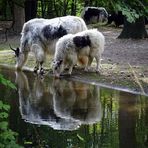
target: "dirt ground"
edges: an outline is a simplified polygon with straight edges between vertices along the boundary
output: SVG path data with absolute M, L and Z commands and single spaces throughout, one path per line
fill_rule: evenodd
M 81 80 L 88 81 L 88 80 L 95 83 L 109 86 L 119 88 L 140 92 L 148 94 L 148 39 L 132 40 L 134 39 L 119 39 L 117 38 L 120 33 L 122 30 L 122 28 L 106 27 L 99 27 L 98 30 L 99 30 L 104 34 L 106 41 L 105 49 L 103 54 L 102 57 L 102 68 L 100 74 L 92 73 L 89 72 L 87 73 L 80 70 L 75 69 L 72 76 Z M 4 43 L 4 36 L 0 35 L 0 65 L 4 62 L 1 57 L 1 56 L 5 54 L 8 56 L 8 51 L 11 55 L 13 53 L 9 50 L 7 50 L 10 44 L 14 47 L 18 46 L 19 44 L 19 40 L 20 36 L 9 36 L 8 41 Z M 7 62 L 11 62 L 11 60 Z M 12 61 L 14 60 L 13 58 Z

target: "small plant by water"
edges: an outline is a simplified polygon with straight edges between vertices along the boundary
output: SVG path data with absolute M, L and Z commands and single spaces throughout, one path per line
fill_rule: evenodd
M 20 146 L 16 143 L 16 139 L 18 135 L 17 133 L 13 131 L 9 128 L 8 119 L 10 109 L 10 105 L 9 105 L 5 103 L 1 100 L 0 101 L 0 147 L 3 148 L 7 148 L 5 147 L 9 148 L 9 147 L 14 148 L 18 148 L 22 147 Z M 0 74 L 0 84 L 2 84 L 13 89 L 16 89 L 15 85 L 10 81 L 4 78 L 3 75 Z

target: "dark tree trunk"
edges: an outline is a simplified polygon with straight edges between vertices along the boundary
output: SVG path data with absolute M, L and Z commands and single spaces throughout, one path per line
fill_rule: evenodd
M 71 7 L 71 15 L 76 15 L 76 0 L 72 0 Z
M 137 20 L 133 23 L 129 23 L 125 18 L 124 21 L 124 27 L 121 33 L 118 38 L 129 38 L 138 39 L 147 38 L 148 36 L 148 35 L 145 28 L 144 17 L 140 17 L 139 19 L 135 19 Z
M 119 119 L 118 117 L 119 123 L 119 147 L 122 148 L 136 148 L 136 136 L 135 132 L 136 124 L 137 111 L 134 108 L 134 107 L 136 104 L 135 95 L 131 94 L 127 95 L 125 92 L 121 92 L 120 94 L 119 107 Z
M 84 7 L 91 6 L 92 4 L 92 0 L 85 0 L 84 5 Z
M 25 21 L 27 21 L 36 17 L 37 11 L 37 0 L 25 0 Z
M 68 1 L 66 0 L 64 0 L 63 3 L 64 10 L 63 11 L 63 16 L 66 16 L 67 14 Z
M 54 6 L 55 14 L 58 18 L 59 16 L 59 12 L 56 6 L 56 0 L 52 1 L 54 2 Z
M 15 4 L 14 3 L 13 12 L 13 31 L 17 34 L 19 34 L 21 32 L 23 25 L 25 21 L 25 19 L 24 8 L 19 6 Z
M 53 18 L 55 16 L 55 12 L 53 10 L 53 0 L 50 0 L 50 3 L 48 3 L 47 12 L 47 18 Z

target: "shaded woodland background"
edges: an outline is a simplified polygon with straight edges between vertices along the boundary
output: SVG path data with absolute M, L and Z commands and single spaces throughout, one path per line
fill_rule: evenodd
M 36 17 L 48 18 L 48 19 L 61 16 L 70 15 L 75 15 L 80 16 L 80 14 L 84 7 L 88 6 L 103 7 L 110 13 L 112 12 L 116 12 L 121 11 L 125 18 L 123 31 L 121 33 L 120 38 L 143 38 L 148 37 L 145 27 L 145 16 L 147 19 L 148 13 L 148 1 L 146 0 L 135 0 L 131 1 L 125 0 L 122 1 L 120 0 L 70 0 L 0 0 L 0 21 L 4 22 L 5 21 L 11 21 L 11 23 L 7 24 L 0 25 L 1 30 L 5 31 L 3 32 L 13 31 L 13 33 L 18 34 L 20 33 L 24 22 Z

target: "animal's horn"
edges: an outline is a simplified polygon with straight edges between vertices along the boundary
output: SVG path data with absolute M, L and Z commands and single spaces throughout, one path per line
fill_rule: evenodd
M 16 49 L 12 48 L 10 44 L 9 45 L 10 49 L 14 51 L 15 53 L 16 51 Z

